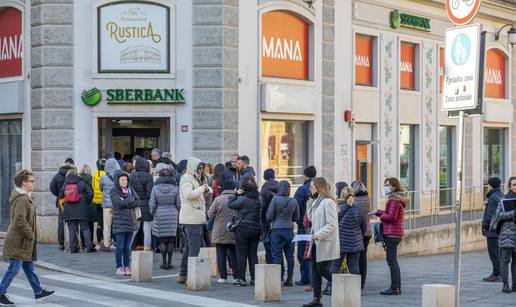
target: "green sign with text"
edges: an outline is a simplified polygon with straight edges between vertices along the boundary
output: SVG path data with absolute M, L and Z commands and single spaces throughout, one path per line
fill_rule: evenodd
M 81 99 L 87 106 L 94 106 L 101 102 L 101 100 L 105 100 L 109 104 L 144 104 L 148 105 L 163 104 L 185 104 L 184 89 L 109 89 L 101 91 L 96 88 L 87 91 L 83 91 L 81 95 Z
M 392 28 L 396 29 L 400 27 L 404 27 L 418 30 L 427 31 L 427 32 L 431 31 L 430 20 L 429 18 L 422 17 L 404 13 L 400 13 L 397 9 L 390 12 L 390 24 Z

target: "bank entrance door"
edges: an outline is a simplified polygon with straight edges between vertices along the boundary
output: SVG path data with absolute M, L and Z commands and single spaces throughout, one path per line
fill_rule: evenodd
M 106 154 L 118 152 L 123 157 L 131 157 L 135 155 L 139 155 L 145 158 L 149 159 L 151 150 L 156 147 L 160 148 L 164 152 L 170 151 L 170 118 L 99 118 L 99 148 L 98 153 L 99 157 L 105 157 Z

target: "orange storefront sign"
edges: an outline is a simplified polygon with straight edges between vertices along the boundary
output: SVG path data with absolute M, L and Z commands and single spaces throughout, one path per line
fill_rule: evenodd
M 442 93 L 443 85 L 444 67 L 444 48 L 440 48 L 439 51 L 439 93 Z
M 373 52 L 373 40 L 371 36 L 359 34 L 356 34 L 355 39 L 355 84 L 360 85 L 372 86 L 373 84 L 372 68 L 373 60 L 372 56 Z
M 415 90 L 415 44 L 401 42 L 400 63 L 400 89 Z
M 283 11 L 272 11 L 262 15 L 262 49 L 261 53 L 262 63 L 262 76 L 308 80 L 308 67 L 309 59 L 308 48 L 309 40 L 308 42 L 309 25 L 302 19 L 290 13 Z
M 495 49 L 489 49 L 486 54 L 486 66 L 484 74 L 484 93 L 486 97 L 497 98 L 505 98 L 505 73 L 506 57 L 504 53 L 499 50 Z
M 359 161 L 367 161 L 368 159 L 368 149 L 367 144 L 357 144 L 356 147 L 356 160 Z

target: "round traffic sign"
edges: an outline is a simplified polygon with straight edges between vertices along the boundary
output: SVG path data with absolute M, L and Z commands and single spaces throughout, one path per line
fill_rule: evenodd
M 445 0 L 446 11 L 449 19 L 456 25 L 463 25 L 469 23 L 476 15 L 479 9 L 482 0 Z

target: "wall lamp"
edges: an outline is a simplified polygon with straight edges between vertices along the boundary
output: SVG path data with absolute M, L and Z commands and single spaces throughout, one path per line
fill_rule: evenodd
M 514 24 L 510 23 L 512 24 L 507 24 L 501 27 L 495 34 L 495 40 L 499 40 L 500 32 L 505 28 L 509 26 L 511 26 L 511 27 L 507 33 L 508 35 L 508 40 L 511 45 L 512 45 L 516 44 L 516 29 L 514 26 Z

